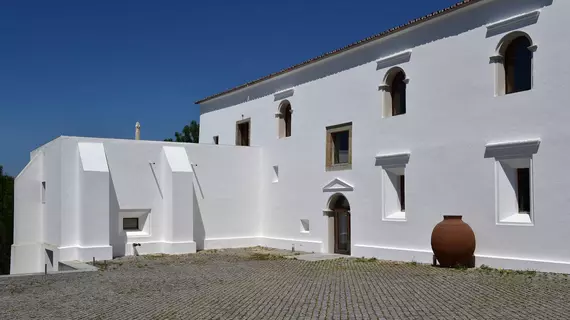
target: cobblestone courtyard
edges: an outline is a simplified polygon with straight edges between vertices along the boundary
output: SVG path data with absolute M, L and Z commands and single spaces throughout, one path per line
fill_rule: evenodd
M 175 256 L 153 256 L 119 259 L 100 266 L 101 271 L 38 276 L 0 277 L 0 319 L 338 319 L 570 319 L 570 283 L 566 276 L 528 272 L 505 272 L 484 269 L 468 270 L 443 269 L 409 263 L 395 263 L 361 259 L 345 259 L 311 262 L 286 258 L 276 251 L 269 251 L 259 248 L 237 250 L 207 251 L 193 255 Z

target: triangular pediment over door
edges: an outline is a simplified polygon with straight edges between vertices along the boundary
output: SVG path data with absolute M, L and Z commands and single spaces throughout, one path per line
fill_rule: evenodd
M 331 181 L 326 185 L 323 188 L 323 192 L 340 192 L 353 191 L 354 187 L 350 184 L 343 180 L 339 178 L 335 178 L 335 179 Z

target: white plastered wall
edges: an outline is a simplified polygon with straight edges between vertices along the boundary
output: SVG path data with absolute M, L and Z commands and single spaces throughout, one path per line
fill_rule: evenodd
M 251 144 L 263 148 L 262 175 L 262 233 L 270 245 L 287 249 L 294 244 L 308 250 L 330 251 L 330 219 L 322 212 L 332 193 L 323 191 L 323 186 L 338 178 L 350 184 L 354 190 L 342 192 L 351 204 L 352 256 L 375 256 L 383 259 L 431 262 L 430 236 L 433 228 L 445 214 L 461 214 L 477 235 L 477 263 L 499 267 L 570 272 L 570 255 L 566 247 L 568 238 L 565 226 L 570 223 L 570 217 L 565 213 L 569 203 L 570 182 L 564 174 L 570 152 L 568 145 L 570 112 L 565 95 L 570 69 L 564 55 L 570 48 L 564 27 L 570 8 L 569 2 L 545 0 L 486 1 L 337 56 L 201 105 L 201 139 L 208 144 L 214 135 L 219 136 L 220 144 L 233 144 L 235 139 L 235 123 L 243 118 L 251 118 Z M 530 226 L 496 224 L 495 159 L 483 157 L 488 143 L 528 140 L 541 139 L 540 149 L 533 156 L 534 225 Z M 528 33 L 537 46 L 533 60 L 533 87 L 531 91 L 495 97 L 495 66 L 490 60 L 502 38 L 514 30 Z M 376 154 L 410 153 L 410 158 L 406 168 L 406 221 L 382 221 L 382 167 L 374 164 Z M 325 168 L 325 127 L 352 121 L 352 170 L 327 172 Z M 409 80 L 407 91 L 407 115 L 382 118 L 382 94 L 379 90 L 387 71 L 394 67 L 402 67 Z M 277 139 L 274 115 L 282 98 L 273 94 L 294 87 L 289 97 L 293 110 L 291 138 Z M 310 219 L 310 233 L 299 232 L 300 219 Z M 538 10 L 534 20 L 509 19 Z M 408 50 L 412 52 L 405 60 L 385 58 Z M 279 182 L 273 183 L 273 168 L 279 165 Z M 486 27 L 499 21 L 508 21 L 497 27 Z
M 257 200 L 260 188 L 257 174 L 261 156 L 259 148 L 221 147 L 177 143 L 68 137 L 60 137 L 32 153 L 32 160 L 16 181 L 16 228 L 11 273 L 43 272 L 46 261 L 45 248 L 52 250 L 56 260 L 51 270 L 57 270 L 58 262 L 76 260 L 85 261 L 110 259 L 115 256 L 158 253 L 178 254 L 195 252 L 197 247 L 202 248 L 251 246 L 259 244 L 260 228 L 260 212 Z M 139 217 L 142 225 L 140 231 L 123 231 L 122 219 L 126 217 Z M 46 181 L 45 203 L 42 203 L 41 182 Z
M 479 3 L 457 12 L 275 79 L 205 104 L 201 106 L 201 145 L 158 142 L 63 137 L 41 148 L 45 158 L 40 171 L 34 161 L 17 182 L 16 191 L 25 189 L 30 181 L 48 180 L 47 205 L 42 209 L 41 238 L 24 240 L 54 243 L 60 246 L 81 246 L 82 241 L 104 247 L 81 231 L 88 211 L 82 210 L 88 175 L 79 169 L 81 162 L 77 143 L 102 143 L 109 172 L 108 201 L 109 243 L 114 255 L 134 254 L 133 243 L 140 243 L 139 253 L 169 252 L 165 244 L 180 242 L 185 250 L 262 245 L 280 248 L 320 252 L 332 252 L 331 218 L 326 215 L 328 200 L 340 192 L 350 201 L 352 256 L 376 256 L 383 259 L 431 262 L 430 234 L 444 214 L 461 214 L 474 230 L 477 238 L 477 263 L 500 267 L 570 272 L 570 258 L 566 246 L 569 239 L 566 230 L 570 217 L 565 213 L 569 203 L 570 181 L 563 174 L 567 168 L 570 110 L 565 105 L 570 67 L 563 54 L 570 49 L 563 26 L 570 8 L 569 2 L 542 0 L 493 0 Z M 495 159 L 485 157 L 486 145 L 540 139 L 540 148 L 532 155 L 533 175 L 533 225 L 499 225 L 496 220 Z M 514 30 L 528 33 L 538 47 L 534 55 L 533 89 L 527 92 L 495 97 L 495 65 L 488 62 L 505 34 Z M 377 164 L 377 155 L 410 154 L 406 166 L 406 219 L 402 221 L 384 221 L 382 215 L 382 166 Z M 325 171 L 325 127 L 352 121 L 352 170 Z M 409 80 L 407 92 L 407 115 L 382 118 L 382 92 L 378 90 L 388 70 L 397 66 L 404 70 Z M 278 139 L 275 117 L 280 102 L 286 98 L 293 108 L 291 137 Z M 251 118 L 251 147 L 235 147 L 235 124 L 245 118 Z M 147 229 L 135 234 L 124 233 L 120 227 L 121 216 L 146 216 Z M 503 24 L 502 28 L 486 28 L 489 24 L 540 9 L 539 19 L 526 23 Z M 17 204 L 17 215 L 38 215 L 31 196 L 30 202 Z M 165 147 L 184 147 L 190 167 L 179 151 L 165 152 Z M 165 215 L 166 211 L 181 215 L 180 225 Z M 404 59 L 392 59 L 394 53 L 411 51 Z M 301 231 L 300 220 L 309 221 L 309 231 Z M 213 136 L 219 136 L 220 146 L 209 145 Z M 274 166 L 278 166 L 279 180 L 275 182 Z M 191 188 L 188 181 L 188 175 L 194 176 Z M 286 90 L 287 96 L 273 93 Z M 16 250 L 26 243 L 15 243 Z

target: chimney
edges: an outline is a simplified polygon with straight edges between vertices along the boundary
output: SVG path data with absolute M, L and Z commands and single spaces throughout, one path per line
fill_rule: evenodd
M 136 122 L 135 129 L 136 127 L 135 134 L 135 140 L 140 140 L 140 130 L 141 126 L 139 122 Z

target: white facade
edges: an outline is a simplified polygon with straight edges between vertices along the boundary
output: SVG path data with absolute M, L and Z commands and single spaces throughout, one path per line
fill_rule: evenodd
M 61 137 L 32 152 L 31 161 L 16 179 L 15 226 L 11 273 L 24 273 L 43 272 L 46 264 L 49 270 L 57 270 L 59 261 L 90 261 L 93 257 L 100 260 L 126 255 L 156 253 L 188 253 L 204 248 L 217 248 L 226 246 L 226 238 L 239 239 L 239 246 L 254 246 L 261 234 L 260 211 L 258 200 L 259 181 L 256 177 L 261 159 L 260 148 L 220 147 L 204 145 L 145 141 Z M 138 218 L 139 230 L 124 230 L 122 223 L 125 218 Z M 48 251 L 54 257 L 48 258 Z
M 570 84 L 565 22 L 570 10 L 570 3 L 559 0 L 482 0 L 349 50 L 233 92 L 201 102 L 200 145 L 76 138 L 60 138 L 34 152 L 30 163 L 16 181 L 16 224 L 12 273 L 43 271 L 45 247 L 54 249 L 58 260 L 108 259 L 114 255 L 132 254 L 132 243 L 140 243 L 139 252 L 192 252 L 197 248 L 216 248 L 258 245 L 315 252 L 335 252 L 334 220 L 330 215 L 331 202 L 340 193 L 350 202 L 350 255 L 393 260 L 432 262 L 430 239 L 432 229 L 446 214 L 461 215 L 476 233 L 476 263 L 495 267 L 570 272 L 570 253 L 566 244 L 570 239 L 566 231 L 570 216 L 565 210 L 570 202 L 570 180 L 565 177 L 566 160 L 570 155 L 566 89 Z M 532 58 L 532 90 L 506 95 L 500 56 L 503 42 L 524 33 L 531 39 Z M 326 170 L 327 127 L 351 123 L 351 162 L 348 169 Z M 386 78 L 395 67 L 404 70 L 407 79 L 406 114 L 389 116 Z M 530 212 L 517 212 L 517 195 L 512 186 L 513 173 L 526 167 L 530 175 Z M 283 130 L 276 117 L 285 98 L 293 109 L 291 137 L 279 138 Z M 130 235 L 116 225 L 129 216 L 145 217 L 149 228 Z M 236 147 L 236 123 L 250 118 L 250 147 Z M 401 210 L 394 178 L 405 173 L 405 210 Z M 40 182 L 47 181 L 46 204 L 41 204 Z M 212 145 L 215 136 L 221 146 Z

